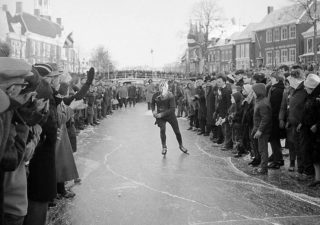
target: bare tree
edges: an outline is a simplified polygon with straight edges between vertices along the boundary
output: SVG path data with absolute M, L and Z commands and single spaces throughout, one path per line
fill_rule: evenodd
M 92 54 L 91 61 L 93 64 L 93 66 L 97 68 L 98 72 L 106 74 L 107 73 L 109 77 L 109 72 L 114 70 L 114 66 L 111 60 L 111 58 L 108 50 L 104 49 L 106 48 L 102 46 L 100 46 L 94 50 Z
M 317 24 L 320 18 L 319 15 L 317 3 L 317 0 L 291 0 L 296 3 L 297 3 L 303 7 L 306 10 L 307 22 L 312 24 L 313 26 L 314 33 L 313 36 L 313 48 L 314 58 L 315 64 L 318 64 L 318 55 L 317 57 L 318 45 L 316 44 L 317 30 Z
M 199 2 L 194 5 L 193 12 L 193 18 L 199 23 L 201 32 L 203 30 L 204 35 L 203 40 L 200 40 L 201 50 L 202 55 L 204 59 L 204 68 L 207 69 L 208 55 L 208 47 L 210 43 L 209 36 L 211 32 L 217 29 L 222 27 L 222 11 L 220 7 L 218 5 L 217 0 L 200 0 Z

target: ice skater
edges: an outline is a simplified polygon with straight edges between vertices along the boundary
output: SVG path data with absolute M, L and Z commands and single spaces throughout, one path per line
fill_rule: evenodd
M 153 115 L 156 119 L 155 125 L 156 123 L 160 129 L 160 135 L 162 146 L 162 155 L 166 155 L 167 151 L 166 140 L 166 123 L 168 122 L 171 126 L 176 136 L 177 140 L 179 144 L 179 148 L 183 153 L 188 154 L 188 150 L 183 146 L 182 141 L 182 137 L 179 129 L 179 125 L 175 113 L 176 105 L 174 95 L 168 91 L 168 85 L 167 81 L 161 81 L 159 85 L 159 91 L 154 94 L 152 98 L 151 107 Z

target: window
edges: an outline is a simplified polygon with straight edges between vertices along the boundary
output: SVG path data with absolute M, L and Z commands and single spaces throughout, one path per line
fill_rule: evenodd
M 249 48 L 250 48 L 249 44 L 245 44 L 245 54 L 244 54 L 246 58 L 249 58 Z
M 294 48 L 290 48 L 289 51 L 289 62 L 293 62 L 293 64 L 296 60 L 296 49 Z
M 295 25 L 291 25 L 289 28 L 289 38 L 291 39 L 295 39 L 296 37 L 296 26 Z
M 282 49 L 281 52 L 281 63 L 286 63 L 288 60 L 288 50 L 286 49 Z
M 236 58 L 240 58 L 241 57 L 240 53 L 241 49 L 240 51 L 240 45 L 237 45 L 236 48 Z
M 309 53 L 313 52 L 313 38 L 309 38 L 308 40 L 307 38 L 307 53 Z
M 286 27 L 282 27 L 281 30 L 281 40 L 287 40 L 288 38 L 288 28 Z
M 242 58 L 246 57 L 244 55 L 244 50 L 245 52 L 244 48 L 245 50 L 243 43 L 241 46 L 241 58 Z
M 272 41 L 272 30 L 267 30 L 266 35 L 266 43 L 271 43 Z
M 274 31 L 274 41 L 280 41 L 280 29 L 279 28 L 275 28 Z
M 268 65 L 272 65 L 272 51 L 268 51 L 267 53 L 266 51 L 266 64 Z
M 278 65 L 280 65 L 280 50 L 276 50 L 275 53 L 275 63 L 276 67 Z

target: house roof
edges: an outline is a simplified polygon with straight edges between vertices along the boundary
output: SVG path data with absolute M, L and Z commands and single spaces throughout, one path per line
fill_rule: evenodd
M 303 17 L 307 17 L 303 14 L 305 14 L 305 8 L 300 4 L 295 4 L 290 6 L 284 7 L 280 9 L 275 10 L 269 14 L 265 16 L 259 24 L 257 24 L 256 31 L 263 30 L 274 27 L 293 23 L 300 23 Z
M 254 40 L 254 32 L 256 28 L 257 30 L 258 24 L 259 23 L 251 23 L 244 29 L 246 30 L 244 30 L 234 39 L 235 41 L 239 40 L 248 39 L 250 38 Z
M 24 30 L 43 36 L 53 38 L 55 38 L 62 33 L 62 27 L 56 23 L 44 18 L 35 16 L 31 14 L 23 12 L 23 13 L 19 14 L 14 17 L 13 16 L 12 22 L 21 22 L 22 25 Z
M 314 28 L 312 25 L 308 30 L 303 33 L 302 34 L 303 37 L 312 37 L 314 34 Z M 317 34 L 319 37 L 320 33 L 320 22 L 317 22 Z

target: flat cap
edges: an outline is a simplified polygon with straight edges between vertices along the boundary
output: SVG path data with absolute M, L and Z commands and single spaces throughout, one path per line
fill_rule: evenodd
M 0 85 L 2 86 L 6 86 L 10 85 L 19 84 L 27 85 L 27 83 L 23 80 L 28 76 L 30 76 L 34 74 L 31 72 L 32 68 L 26 61 L 19 59 L 10 58 L 6 57 L 0 57 Z

